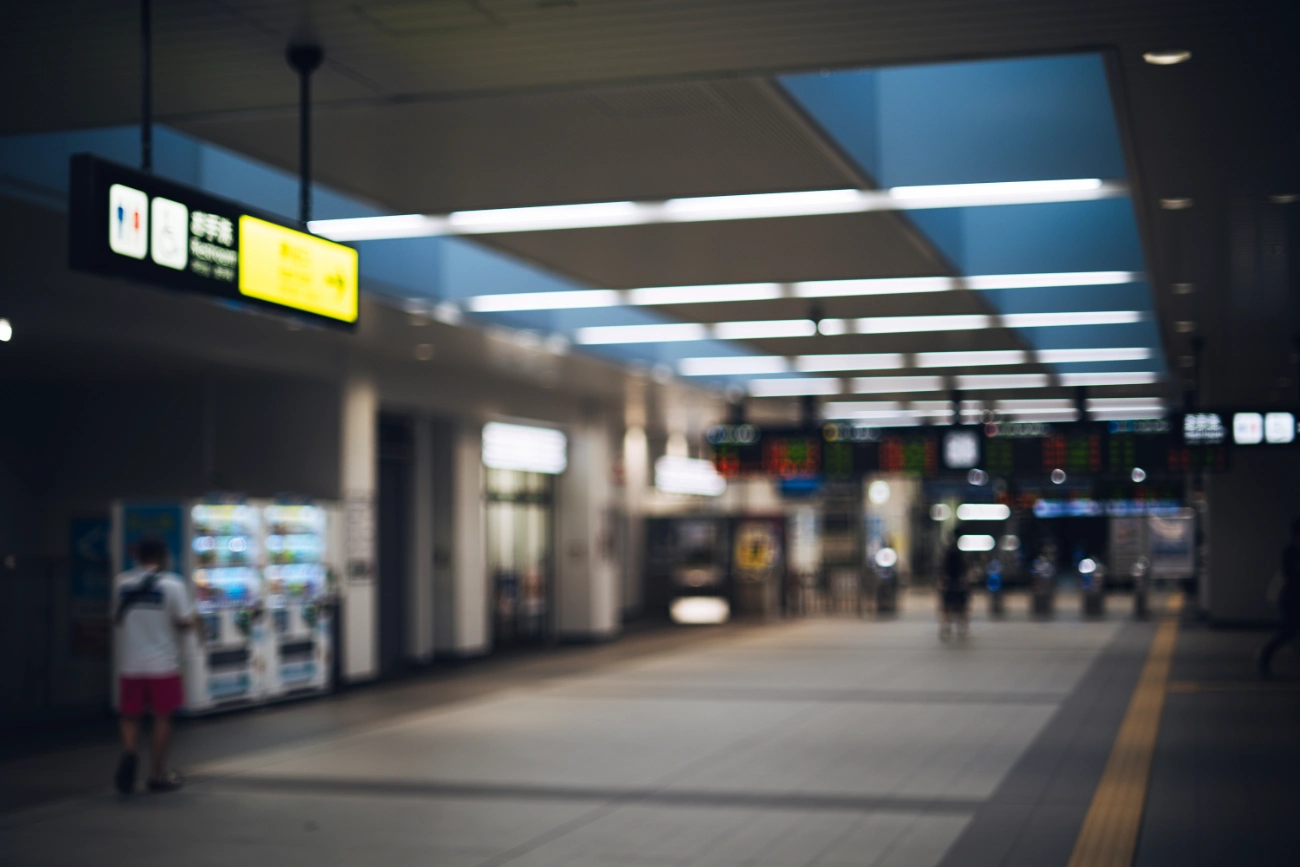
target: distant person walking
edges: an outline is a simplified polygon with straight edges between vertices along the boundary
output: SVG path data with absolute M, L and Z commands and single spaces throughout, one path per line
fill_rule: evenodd
M 1281 618 L 1279 629 L 1262 650 L 1259 659 L 1259 672 L 1262 677 L 1270 676 L 1273 657 L 1281 647 L 1296 640 L 1300 635 L 1300 517 L 1292 521 L 1290 542 L 1282 551 L 1281 573 L 1282 583 L 1277 601 Z
M 969 590 L 967 585 L 965 557 L 954 540 L 950 543 L 944 558 L 944 574 L 940 597 L 940 637 L 942 641 L 949 641 L 955 623 L 960 635 L 965 636 L 968 631 Z
M 166 769 L 172 714 L 183 705 L 184 693 L 181 675 L 181 636 L 196 623 L 193 606 L 182 578 L 166 570 L 168 555 L 164 543 L 149 538 L 138 543 L 136 555 L 137 567 L 119 574 L 114 581 L 111 616 L 117 633 L 120 721 L 123 750 L 115 777 L 116 789 L 127 795 L 136 788 L 137 750 L 143 714 L 147 706 L 153 717 L 152 746 L 152 770 L 146 784 L 151 791 L 174 791 L 182 786 L 180 775 Z

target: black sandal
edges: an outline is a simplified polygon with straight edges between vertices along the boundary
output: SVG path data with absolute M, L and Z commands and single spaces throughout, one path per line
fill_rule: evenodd
M 121 756 L 114 780 L 118 792 L 127 796 L 133 792 L 135 785 L 137 765 L 137 754 L 128 752 L 124 752 Z
M 170 792 L 178 790 L 182 787 L 184 783 L 182 777 L 173 770 L 160 779 L 149 779 L 147 784 L 150 791 L 155 792 Z

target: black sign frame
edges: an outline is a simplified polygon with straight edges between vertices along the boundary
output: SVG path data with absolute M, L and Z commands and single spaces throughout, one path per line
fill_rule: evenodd
M 69 196 L 69 264 L 72 269 L 148 284 L 175 291 L 211 297 L 346 332 L 354 332 L 360 317 L 360 298 L 356 318 L 350 322 L 240 293 L 238 276 L 239 218 L 246 215 L 309 235 L 302 224 L 83 152 L 71 157 Z M 212 240 L 204 240 L 211 248 L 211 261 L 204 260 L 214 269 L 222 266 L 223 250 L 230 250 L 236 257 L 230 279 L 204 275 L 193 270 L 192 259 L 183 270 L 160 265 L 149 256 L 136 258 L 113 251 L 110 241 L 110 189 L 118 184 L 143 192 L 151 202 L 160 197 L 184 204 L 190 215 L 197 213 L 214 217 L 212 224 L 219 229 Z M 221 242 L 228 228 L 230 242 Z

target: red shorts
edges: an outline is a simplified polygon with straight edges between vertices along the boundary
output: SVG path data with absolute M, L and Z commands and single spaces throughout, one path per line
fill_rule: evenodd
M 120 712 L 126 716 L 140 716 L 147 706 L 156 715 L 170 715 L 182 706 L 184 699 L 184 693 L 182 680 L 179 674 L 156 676 L 120 676 L 119 681 L 119 702 Z

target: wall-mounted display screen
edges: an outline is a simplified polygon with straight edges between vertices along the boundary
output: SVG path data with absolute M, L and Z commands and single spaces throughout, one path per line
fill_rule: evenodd
M 70 266 L 76 269 L 254 304 L 334 326 L 354 327 L 359 313 L 358 256 L 356 249 L 306 233 L 239 204 L 86 154 L 72 157 L 70 192 Z

